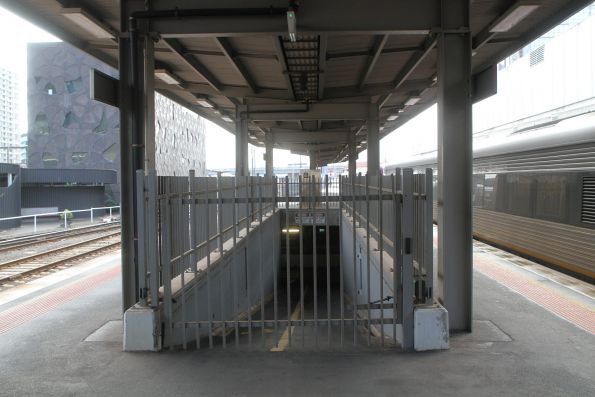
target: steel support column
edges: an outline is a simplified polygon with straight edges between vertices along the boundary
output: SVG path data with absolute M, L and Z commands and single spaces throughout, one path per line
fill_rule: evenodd
M 133 305 L 139 300 L 138 279 L 138 253 L 136 221 L 136 170 L 144 168 L 144 164 L 146 109 L 145 103 L 143 99 L 145 91 L 145 68 L 144 41 L 136 29 L 132 30 L 128 16 L 134 11 L 142 9 L 144 1 L 127 1 L 121 3 L 121 29 L 123 33 L 119 39 L 119 69 L 120 127 L 121 221 L 121 233 L 122 293 L 123 312 Z
M 316 154 L 317 153 L 313 151 L 309 151 L 309 169 L 311 170 L 315 170 L 317 167 Z
M 248 124 L 247 105 L 238 105 L 236 108 L 236 134 L 235 138 L 236 146 L 236 176 L 249 176 L 248 146 Z
M 265 136 L 265 174 L 267 177 L 271 177 L 274 175 L 273 166 L 274 159 L 273 156 L 273 133 L 266 133 Z
M 471 89 L 471 35 L 469 31 L 470 16 L 468 0 L 442 0 L 442 32 L 438 37 L 438 195 L 438 216 L 439 238 L 438 261 L 439 278 L 442 278 L 442 287 L 439 292 L 442 302 L 449 313 L 449 324 L 451 331 L 471 331 L 472 307 L 472 218 L 471 195 L 472 165 L 472 112 Z
M 378 175 L 380 169 L 379 152 L 379 108 L 377 104 L 370 104 L 369 109 L 369 114 L 367 122 L 367 167 L 368 175 Z
M 350 140 L 348 147 L 348 173 L 350 178 L 354 178 L 356 175 L 356 161 L 358 156 L 357 153 L 355 141 L 354 137 L 351 137 Z

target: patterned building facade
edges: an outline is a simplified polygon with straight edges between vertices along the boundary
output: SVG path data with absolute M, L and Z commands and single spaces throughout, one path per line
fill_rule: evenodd
M 117 71 L 66 43 L 33 43 L 28 46 L 28 168 L 55 168 L 110 169 L 119 171 L 120 158 L 119 141 L 119 109 L 90 100 L 90 71 L 94 68 L 117 78 Z M 205 123 L 201 117 L 163 96 L 156 94 L 155 104 L 156 112 L 156 166 L 158 175 L 187 175 L 189 169 L 195 169 L 197 175 L 206 175 L 205 158 Z M 119 188 L 117 184 L 107 188 L 107 202 L 119 202 Z

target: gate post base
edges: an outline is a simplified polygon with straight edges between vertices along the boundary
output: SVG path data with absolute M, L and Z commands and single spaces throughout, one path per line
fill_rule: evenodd
M 160 333 L 160 315 L 159 310 L 150 307 L 142 306 L 137 303 L 124 313 L 123 351 L 160 351 L 162 347 Z
M 416 351 L 441 350 L 449 348 L 449 332 L 448 311 L 440 305 L 437 304 L 429 306 L 419 306 L 414 308 L 414 348 Z

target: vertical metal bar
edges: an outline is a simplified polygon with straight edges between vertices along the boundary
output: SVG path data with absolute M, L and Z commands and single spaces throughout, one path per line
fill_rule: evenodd
M 398 226 L 400 221 L 398 214 L 400 210 L 400 201 L 397 193 L 396 174 L 393 174 L 391 180 L 392 185 L 391 187 L 392 191 L 393 217 L 393 242 L 392 240 L 393 248 L 393 253 L 392 257 L 393 261 L 393 278 L 392 282 L 393 294 L 393 302 L 392 306 L 393 312 L 393 343 L 397 344 L 397 322 L 398 314 L 397 301 L 401 299 L 398 293 L 398 259 L 400 248 L 400 240 L 398 237 Z M 395 173 L 401 171 L 395 170 Z
M 378 190 L 379 194 L 378 205 L 378 246 L 379 256 L 380 278 L 380 297 L 381 339 L 381 346 L 384 346 L 384 337 L 385 339 L 384 330 L 384 273 L 383 250 L 383 241 L 384 237 L 383 230 L 383 183 L 383 177 L 382 172 L 379 172 L 378 181 Z
M 311 174 L 310 181 L 310 204 L 311 210 L 313 245 L 312 244 L 313 260 L 313 279 L 314 289 L 313 293 L 314 299 L 314 324 L 315 342 L 315 346 L 318 347 L 318 304 L 317 297 L 318 299 L 317 289 L 318 285 L 317 276 L 317 233 L 316 214 L 317 208 L 316 185 L 315 187 L 316 180 L 315 176 Z
M 218 236 L 218 248 L 221 258 L 223 258 L 223 211 L 222 204 L 223 206 L 222 197 L 222 183 L 221 174 L 222 173 L 218 172 L 217 177 L 217 197 L 218 199 L 217 204 Z
M 343 203 L 344 199 L 343 194 L 343 176 L 339 176 L 339 234 L 340 232 L 339 241 L 339 266 L 340 288 L 340 345 L 342 348 L 344 341 L 344 322 L 345 318 L 344 313 L 344 286 L 343 263 L 342 241 L 343 231 Z
M 246 275 L 246 288 L 248 308 L 247 312 L 248 316 L 248 341 L 250 348 L 252 345 L 252 301 L 251 292 L 250 273 L 250 262 L 245 254 L 244 256 L 245 257 Z M 252 182 L 252 177 L 247 175 L 246 180 L 246 195 L 247 215 L 246 213 L 247 221 L 247 229 L 245 239 L 245 249 L 246 251 L 249 244 L 249 229 L 251 221 L 251 216 Z
M 263 213 L 262 190 L 262 184 L 263 178 L 258 176 L 258 194 L 259 230 L 258 234 L 259 238 L 259 256 L 260 300 L 260 307 L 261 311 L 260 318 L 262 326 L 261 327 L 261 345 L 264 350 L 265 344 L 265 314 L 264 291 L 264 273 L 263 240 L 262 236 L 263 232 Z
M 34 224 L 34 233 L 38 232 L 37 231 L 37 216 L 35 215 L 33 216 Z
M 273 230 L 272 257 L 273 287 L 273 294 L 274 316 L 274 334 L 275 346 L 278 347 L 278 285 L 277 266 L 278 264 L 276 254 L 276 246 L 278 243 L 277 237 L 278 235 L 278 231 Z M 273 176 L 270 176 L 271 184 L 272 206 L 272 212 L 271 216 L 275 216 L 275 211 L 277 204 L 276 200 L 277 190 L 277 178 Z M 277 223 L 273 223 L 274 226 Z
M 237 254 L 236 249 L 238 230 L 238 223 L 237 219 L 238 207 L 236 197 L 237 199 L 238 176 L 234 176 L 233 199 L 232 197 L 233 209 L 232 213 L 233 231 L 233 235 L 232 239 L 233 243 L 233 256 L 230 268 L 232 272 L 233 292 L 233 298 L 234 304 L 232 312 L 235 318 L 234 328 L 235 340 L 235 345 L 237 349 L 239 346 L 239 329 L 238 306 L 238 292 L 237 273 L 238 269 L 237 264 Z
M 303 234 L 304 230 L 303 225 L 303 212 L 302 207 L 303 203 L 302 176 L 300 175 L 298 180 L 299 192 L 299 222 L 300 226 L 299 243 L 299 254 L 300 258 L 299 262 L 300 270 L 299 268 L 300 276 L 300 320 L 302 339 L 302 347 L 304 346 L 305 340 L 304 317 L 304 278 L 303 247 Z
M 370 276 L 371 278 L 370 269 L 370 217 L 369 184 L 369 173 L 366 173 L 365 178 L 365 188 L 366 210 L 366 274 L 367 306 L 367 344 L 370 345 L 371 341 L 371 325 L 370 321 L 371 313 L 371 287 Z
M 166 315 L 165 328 L 165 341 L 171 344 L 169 349 L 173 349 L 172 330 L 172 301 L 171 278 L 171 265 L 170 238 L 169 229 L 170 225 L 169 198 L 169 193 L 167 192 L 161 202 L 161 214 L 163 214 L 161 225 L 162 240 L 161 257 L 164 294 L 164 311 Z
M 223 283 L 223 258 L 224 254 L 223 245 L 223 203 L 222 192 L 223 190 L 221 173 L 219 171 L 217 174 L 217 219 L 218 223 L 217 227 L 218 231 L 218 246 L 220 265 L 219 279 L 220 311 L 219 309 L 221 324 L 222 343 L 224 350 L 226 347 L 226 327 L 224 310 L 225 306 Z
M 194 306 L 193 304 L 195 320 L 199 322 L 198 286 L 197 245 L 198 245 L 197 228 L 196 194 L 195 183 L 195 170 L 189 170 L 188 182 L 190 195 L 190 206 L 189 210 L 190 222 L 190 234 L 191 248 L 192 250 L 190 255 L 191 267 L 194 277 L 194 283 L 193 294 Z M 197 322 L 195 330 L 196 349 L 200 349 L 200 330 Z
M 159 277 L 158 246 L 159 248 L 157 218 L 159 209 L 157 205 L 157 181 L 156 172 L 153 170 L 148 172 L 147 179 L 147 235 L 147 263 L 149 275 L 149 286 L 151 301 L 151 307 L 156 308 L 159 306 Z
M 352 180 L 352 187 L 351 191 L 352 197 L 353 219 L 353 231 L 352 235 L 353 257 L 353 289 L 354 293 L 352 305 L 353 307 L 353 344 L 356 345 L 357 343 L 357 309 L 358 299 L 357 276 L 357 260 L 356 233 L 356 214 L 355 210 L 356 200 L 355 192 L 356 184 L 356 177 L 354 176 Z
M 91 225 L 94 221 L 94 210 L 92 206 L 90 209 L 90 219 Z
M 433 303 L 434 291 L 434 274 L 433 251 L 433 172 L 431 168 L 427 168 L 425 175 L 425 200 L 424 223 L 424 263 L 426 274 L 427 297 L 426 302 Z
M 205 178 L 206 182 L 205 193 L 205 203 L 206 201 L 205 210 L 206 245 L 206 267 L 207 289 L 207 306 L 208 326 L 209 348 L 213 349 L 213 335 L 212 318 L 211 295 L 210 272 L 211 252 L 210 223 L 209 185 L 210 178 Z
M 147 277 L 146 258 L 146 236 L 145 213 L 145 178 L 143 170 L 136 170 L 136 188 L 137 192 L 136 197 L 137 202 L 136 209 L 137 215 L 136 213 L 138 235 L 138 239 L 137 243 L 138 247 L 138 283 L 140 303 L 146 306 L 146 281 Z
M 327 343 L 330 347 L 331 343 L 331 303 L 330 262 L 330 238 L 329 215 L 329 180 L 328 173 L 325 177 L 325 231 L 326 263 L 326 287 L 327 313 Z M 339 214 L 340 218 L 342 215 L 340 212 Z
M 181 328 L 182 336 L 182 345 L 184 350 L 187 350 L 186 319 L 186 314 L 185 305 L 186 299 L 185 276 L 187 269 L 185 262 L 185 257 L 183 257 L 184 247 L 185 249 L 183 242 L 186 240 L 180 240 L 178 234 L 178 242 L 180 242 L 180 257 L 179 261 L 181 285 L 181 302 L 182 324 Z M 176 228 L 179 234 L 183 234 L 180 229 L 180 227 L 189 226 L 182 223 L 185 217 L 182 217 L 183 209 L 183 199 L 184 195 L 182 192 L 178 192 L 176 210 L 177 208 L 177 220 L 176 224 L 180 226 Z
M 402 302 L 403 320 L 402 324 L 403 332 L 403 341 L 402 348 L 409 349 L 413 347 L 413 298 L 414 294 L 413 275 L 413 254 L 411 245 L 413 236 L 413 174 L 412 169 L 404 169 L 403 172 L 403 249 L 402 292 Z
M 290 255 L 289 222 L 289 194 L 290 196 L 289 177 L 287 176 L 285 177 L 286 199 L 285 214 L 286 234 L 285 232 L 286 240 L 286 282 L 287 314 L 288 326 L 287 324 L 288 338 L 288 346 L 291 347 L 292 336 L 291 319 L 291 290 L 290 283 L 291 285 L 290 274 L 290 268 L 291 262 Z

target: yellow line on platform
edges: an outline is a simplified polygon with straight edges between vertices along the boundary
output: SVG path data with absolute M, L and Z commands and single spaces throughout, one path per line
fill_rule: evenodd
M 279 340 L 278 344 L 269 351 L 274 352 L 281 352 L 285 350 L 289 343 L 289 332 L 290 328 L 288 326 Z M 298 315 L 299 317 L 301 307 L 299 301 L 291 315 L 291 320 L 298 320 Z M 293 333 L 295 326 L 291 326 L 291 331 L 293 335 Z

